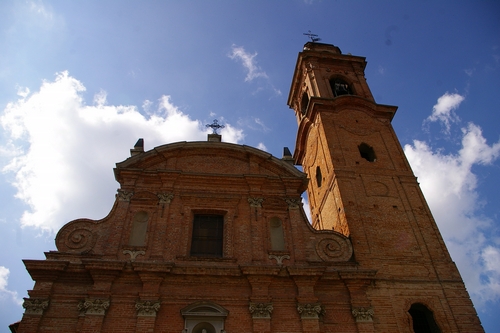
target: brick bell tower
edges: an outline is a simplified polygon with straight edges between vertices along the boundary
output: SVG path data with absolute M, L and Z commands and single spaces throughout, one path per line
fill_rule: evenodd
M 377 272 L 370 288 L 365 292 L 377 314 L 376 331 L 384 332 L 395 331 L 391 327 L 401 320 L 393 316 L 402 308 L 410 314 L 415 332 L 484 332 L 458 271 L 450 256 L 391 124 L 398 107 L 376 104 L 364 75 L 366 62 L 364 57 L 342 54 L 338 46 L 309 42 L 299 54 L 287 103 L 294 111 L 299 125 L 294 156 L 296 164 L 301 165 L 310 179 L 307 190 L 313 228 L 320 230 L 333 230 L 350 237 L 354 251 L 354 258 L 360 269 L 369 269 Z

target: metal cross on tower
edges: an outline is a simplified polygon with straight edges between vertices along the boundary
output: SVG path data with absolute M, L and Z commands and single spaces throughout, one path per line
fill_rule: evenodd
M 224 125 L 219 124 L 217 119 L 215 119 L 212 124 L 208 124 L 206 125 L 207 129 L 208 127 L 212 128 L 213 132 L 213 134 L 218 134 L 217 131 L 218 130 L 226 127 Z
M 303 33 L 303 35 L 305 35 L 309 37 L 313 43 L 321 40 L 321 38 L 319 38 L 317 34 L 313 34 L 309 29 L 308 33 Z

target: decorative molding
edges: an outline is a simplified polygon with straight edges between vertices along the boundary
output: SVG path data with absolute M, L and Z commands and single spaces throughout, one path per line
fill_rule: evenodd
M 301 319 L 316 319 L 325 314 L 325 310 L 324 309 L 320 303 L 299 303 L 297 307 L 297 309 L 301 317 Z
M 130 261 L 134 262 L 137 256 L 140 255 L 145 255 L 145 251 L 141 250 L 123 250 L 123 254 L 129 254 L 131 258 L 130 257 Z
M 255 303 L 251 302 L 249 308 L 250 313 L 252 314 L 252 318 L 265 318 L 269 319 L 271 318 L 271 314 L 273 310 L 273 306 L 272 303 Z
M 263 198 L 255 197 L 257 198 L 250 197 L 249 196 L 248 201 L 251 207 L 262 207 L 262 203 L 264 200 Z
M 116 195 L 119 201 L 130 201 L 131 198 L 134 194 L 134 192 L 129 192 L 124 190 L 118 189 L 118 193 Z
M 154 300 L 156 301 L 137 301 L 135 305 L 136 310 L 137 312 L 137 316 L 154 317 L 155 317 L 160 308 L 160 301 Z
M 80 312 L 80 315 L 105 315 L 106 310 L 109 308 L 110 302 L 108 299 L 87 299 L 83 301 L 82 301 L 78 304 L 77 308 Z
M 298 209 L 300 208 L 302 203 L 302 199 L 300 197 L 298 198 L 286 198 L 284 199 L 288 205 L 289 209 Z
M 45 309 L 48 307 L 49 303 L 49 299 L 47 298 L 24 298 L 24 303 L 23 301 L 22 307 L 25 308 L 25 314 L 27 314 L 42 315 Z
M 269 257 L 269 259 L 276 259 L 277 263 L 277 265 L 282 266 L 283 264 L 283 260 L 286 259 L 290 260 L 290 256 L 286 254 L 284 255 L 276 255 L 270 254 Z
M 373 318 L 374 312 L 372 307 L 357 307 L 352 309 L 352 313 L 357 323 L 358 322 L 372 322 Z
M 337 236 L 329 236 L 331 237 L 321 239 L 316 245 L 316 252 L 321 259 L 326 262 L 333 262 L 346 261 L 350 259 L 352 255 L 352 245 L 348 239 Z
M 157 196 L 159 199 L 159 204 L 170 204 L 172 199 L 174 198 L 174 194 L 170 193 L 162 192 L 164 193 L 158 193 Z
M 74 224 L 71 224 L 66 227 L 61 228 L 59 239 L 60 239 L 58 248 L 60 251 L 64 251 L 82 253 L 87 253 L 91 251 L 95 244 L 98 238 L 95 232 L 87 225 L 81 225 L 85 223 L 78 223 Z

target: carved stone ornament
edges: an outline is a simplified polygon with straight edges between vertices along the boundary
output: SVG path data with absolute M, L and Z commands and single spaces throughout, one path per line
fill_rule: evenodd
M 338 236 L 336 237 L 332 237 L 324 238 L 316 244 L 316 251 L 318 255 L 323 261 L 328 262 L 335 262 L 346 261 L 350 259 L 352 255 L 352 245 L 349 240 L 349 239 Z
M 173 199 L 174 195 L 171 193 L 158 193 L 157 196 L 159 199 L 159 204 L 170 204 L 172 199 Z
M 372 322 L 374 313 L 373 308 L 369 307 L 366 308 L 362 307 L 357 307 L 352 309 L 352 313 L 357 323 L 358 322 Z
M 49 303 L 49 299 L 41 298 L 24 298 L 23 307 L 24 309 L 25 307 L 25 314 L 27 314 L 42 315 L 45 309 L 48 307 Z
M 299 197 L 300 198 L 286 198 L 285 200 L 288 205 L 289 209 L 299 209 L 301 205 L 302 201 L 303 200 Z
M 80 302 L 77 307 L 80 312 L 80 314 L 91 315 L 105 315 L 106 310 L 109 308 L 110 302 L 108 299 L 87 299 L 85 300 Z
M 271 314 L 273 310 L 273 306 L 272 303 L 255 303 L 251 302 L 249 308 L 250 313 L 252 314 L 252 318 L 271 318 Z
M 91 252 L 96 242 L 98 237 L 96 233 L 92 229 L 92 224 L 85 221 L 80 221 L 76 223 L 72 223 L 68 224 L 61 229 L 57 238 L 56 239 L 56 243 L 58 250 L 63 252 L 82 253 L 86 253 Z
M 249 196 L 248 201 L 251 207 L 262 207 L 262 202 L 265 200 L 262 198 L 254 198 L 250 197 Z
M 290 256 L 285 254 L 286 255 L 275 255 L 271 254 L 270 256 L 269 254 L 269 259 L 274 259 L 276 260 L 278 265 L 281 266 L 283 265 L 283 260 L 286 259 L 290 260 Z
M 130 201 L 130 200 L 134 193 L 119 189 L 117 194 L 116 197 L 117 197 L 119 201 Z
M 145 255 L 145 251 L 141 250 L 136 251 L 134 250 L 125 250 L 124 249 L 123 254 L 129 254 L 130 256 L 130 261 L 134 262 L 137 256 L 140 255 Z
M 140 316 L 155 317 L 160 308 L 160 301 L 137 301 L 135 307 L 137 311 L 137 315 Z
M 324 309 L 321 305 L 320 303 L 307 303 L 305 304 L 299 303 L 297 307 L 297 309 L 301 317 L 301 319 L 316 319 L 325 314 L 325 310 Z

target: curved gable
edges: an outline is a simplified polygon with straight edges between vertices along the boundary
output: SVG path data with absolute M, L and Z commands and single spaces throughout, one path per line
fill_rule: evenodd
M 116 165 L 115 172 L 116 179 L 120 182 L 120 175 L 122 170 L 158 171 L 163 170 L 167 171 L 200 174 L 239 175 L 261 175 L 275 177 L 296 177 L 305 178 L 305 175 L 289 163 L 281 160 L 268 153 L 252 147 L 228 143 L 204 142 L 180 142 L 159 146 L 149 151 L 134 156 Z

